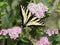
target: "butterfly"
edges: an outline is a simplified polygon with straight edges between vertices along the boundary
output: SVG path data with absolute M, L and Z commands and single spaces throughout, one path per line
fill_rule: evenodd
M 24 7 L 21 6 L 22 16 L 23 16 L 23 23 L 26 24 L 26 26 L 31 26 L 31 25 L 42 25 L 42 23 L 38 22 L 40 20 L 39 18 L 37 19 L 37 17 L 34 17 L 31 20 L 29 20 L 32 15 L 31 12 L 28 12 L 28 9 L 25 11 Z M 29 20 L 28 24 L 27 22 Z M 35 20 L 36 18 L 37 20 Z M 27 23 L 27 24 L 26 23 Z

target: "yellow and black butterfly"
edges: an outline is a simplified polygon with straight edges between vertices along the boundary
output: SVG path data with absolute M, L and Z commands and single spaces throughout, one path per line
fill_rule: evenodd
M 40 19 L 37 19 L 37 17 L 34 17 L 31 20 L 30 17 L 32 16 L 31 12 L 28 11 L 28 9 L 25 11 L 24 7 L 21 6 L 22 14 L 23 15 L 23 22 L 26 26 L 31 26 L 31 25 L 42 25 L 42 23 L 38 22 Z M 30 19 L 30 20 L 29 19 Z M 36 20 L 35 20 L 36 19 Z M 28 21 L 29 20 L 29 21 Z M 28 22 L 28 23 L 27 22 Z

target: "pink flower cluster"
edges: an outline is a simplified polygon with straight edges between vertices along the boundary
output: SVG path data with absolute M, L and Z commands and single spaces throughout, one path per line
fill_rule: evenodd
M 0 35 L 4 35 L 4 36 L 8 34 L 9 35 L 11 39 L 15 39 L 19 37 L 19 35 L 21 32 L 21 28 L 17 26 L 14 26 L 14 27 L 7 29 L 3 29 L 0 31 Z
M 6 29 L 2 29 L 0 32 L 0 35 L 4 35 L 4 36 L 8 34 L 6 33 L 8 33 Z
M 36 45 L 50 45 L 50 43 L 47 37 L 41 37 L 39 41 L 36 42 Z
M 28 10 L 38 18 L 43 18 L 44 16 L 44 12 L 49 10 L 48 9 L 43 3 L 33 4 L 35 3 L 29 3 L 27 7 Z
M 8 30 L 8 35 L 9 35 L 11 39 L 17 39 L 15 38 L 19 37 L 19 35 L 21 32 L 21 28 L 17 26 L 13 27 L 9 29 Z
M 48 33 L 48 36 L 51 36 L 53 34 L 58 34 L 58 29 L 48 29 L 44 31 L 47 35 Z

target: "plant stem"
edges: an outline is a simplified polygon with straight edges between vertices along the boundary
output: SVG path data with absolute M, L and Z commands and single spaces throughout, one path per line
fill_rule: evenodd
M 26 28 L 26 36 L 29 40 L 29 31 L 27 25 Z
M 28 27 L 26 25 L 26 37 L 27 39 L 31 39 L 31 36 L 30 36 Z
M 17 45 L 17 42 L 14 44 Z
M 28 35 L 28 27 L 26 25 L 26 38 Z
M 5 45 L 5 39 L 4 37 L 2 44 L 3 45 Z

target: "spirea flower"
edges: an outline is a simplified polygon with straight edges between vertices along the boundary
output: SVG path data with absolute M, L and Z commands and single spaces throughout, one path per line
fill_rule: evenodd
M 50 43 L 47 37 L 41 37 L 39 41 L 36 42 L 36 45 L 50 45 Z
M 0 35 L 5 35 L 3 36 L 7 35 L 8 31 L 7 33 L 7 29 L 3 29 L 0 31 Z
M 14 27 L 13 27 L 9 29 L 8 30 L 8 35 L 9 35 L 11 39 L 15 39 L 19 37 L 19 35 L 21 32 L 21 28 L 17 26 L 16 26 Z
M 58 34 L 58 29 L 53 29 L 52 32 L 53 30 L 54 34 Z
M 27 7 L 28 10 L 38 18 L 43 18 L 44 16 L 44 12 L 49 10 L 48 9 L 43 3 L 33 4 L 35 3 L 29 3 Z
M 46 7 L 43 3 L 38 3 L 38 7 L 39 5 L 43 11 L 43 12 L 48 11 L 47 5 Z
M 48 33 L 48 36 L 52 36 L 52 34 L 58 34 L 58 29 L 48 29 L 44 31 L 47 35 Z
M 51 37 L 52 33 L 54 34 L 55 33 L 51 31 L 53 30 L 48 29 L 44 31 L 47 35 L 48 34 L 49 37 L 50 35 Z
M 27 7 L 32 14 L 36 13 L 36 4 L 33 3 L 29 3 Z
M 16 26 L 12 28 L 15 32 L 19 34 L 20 32 L 21 34 L 21 27 Z

